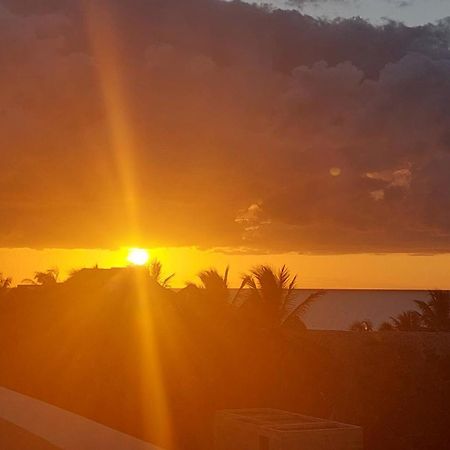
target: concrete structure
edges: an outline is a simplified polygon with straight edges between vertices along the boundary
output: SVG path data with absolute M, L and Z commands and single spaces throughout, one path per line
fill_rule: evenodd
M 363 446 L 363 436 L 361 427 L 339 423 L 274 409 L 242 409 L 240 410 L 226 410 L 217 412 L 215 430 L 215 450 L 361 450 Z

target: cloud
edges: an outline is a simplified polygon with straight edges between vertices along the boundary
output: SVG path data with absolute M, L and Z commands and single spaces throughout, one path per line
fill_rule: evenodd
M 370 195 L 374 201 L 379 201 L 384 200 L 385 195 L 385 191 L 383 189 L 379 189 L 370 192 Z
M 410 6 L 414 3 L 415 3 L 415 0 L 388 0 L 389 2 L 390 3 L 398 7 L 402 8 Z
M 242 236 L 242 240 L 246 241 L 250 241 L 255 240 L 261 237 L 262 227 L 267 226 L 271 224 L 271 220 L 265 214 L 263 208 L 262 202 L 257 203 L 252 203 L 249 207 L 238 212 L 238 214 L 235 220 L 236 223 L 242 226 L 243 230 Z
M 342 4 L 344 5 L 349 4 L 353 4 L 358 3 L 359 0 L 287 0 L 287 4 L 292 6 L 301 8 L 302 7 L 309 4 L 310 5 L 317 5 L 326 3 L 331 4 Z
M 411 183 L 412 174 L 410 169 L 399 169 L 397 170 L 385 170 L 387 171 L 369 173 L 366 175 L 370 178 L 375 179 L 382 180 L 387 182 L 389 187 L 398 187 L 409 188 Z
M 332 5 L 341 5 L 345 6 L 352 5 L 358 5 L 362 0 L 286 0 L 287 5 L 298 8 L 302 8 L 306 5 L 316 6 L 325 4 Z M 415 3 L 415 0 L 385 0 L 387 4 L 391 4 L 397 7 L 402 8 L 410 6 Z
M 373 200 L 378 201 L 384 200 L 387 190 L 394 188 L 400 188 L 408 191 L 411 185 L 412 177 L 412 172 L 408 167 L 403 169 L 391 170 L 386 170 L 379 172 L 371 172 L 366 174 L 366 177 L 373 180 L 378 180 L 382 181 L 386 183 L 383 189 L 378 189 L 370 192 L 370 195 Z
M 273 11 L 238 2 L 229 3 L 213 0 L 167 0 L 163 2 L 103 0 L 95 10 L 85 8 L 86 2 L 48 0 L 40 2 L 0 0 L 0 82 L 9 88 L 0 92 L 0 150 L 3 163 L 0 184 L 0 246 L 59 247 L 113 247 L 127 244 L 138 237 L 142 245 L 191 245 L 233 248 L 245 246 L 262 251 L 338 252 L 450 252 L 450 186 L 447 178 L 450 171 L 450 62 L 448 21 L 416 28 L 393 23 L 377 27 L 358 19 L 323 22 L 292 11 Z M 130 225 L 138 223 L 139 233 Z

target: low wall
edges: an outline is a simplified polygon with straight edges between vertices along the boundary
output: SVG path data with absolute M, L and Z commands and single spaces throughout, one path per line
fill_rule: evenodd
M 314 330 L 308 330 L 306 334 L 308 339 L 331 350 L 338 356 L 346 358 L 350 355 L 354 355 L 363 352 L 372 347 L 384 347 L 393 351 L 399 351 L 408 357 L 414 355 L 414 359 L 426 359 L 428 355 L 433 354 L 444 357 L 450 355 L 450 333 L 418 332 L 402 332 L 390 331 L 382 332 L 362 332 L 340 331 Z
M 326 394 L 332 407 L 330 418 L 363 426 L 365 433 L 367 449 L 384 449 L 421 450 L 427 448 L 442 448 L 442 442 L 450 442 L 450 411 L 448 407 L 450 403 L 450 333 L 406 332 L 357 332 L 335 331 L 307 331 L 304 338 L 318 354 L 327 353 L 334 362 L 329 375 L 329 390 Z

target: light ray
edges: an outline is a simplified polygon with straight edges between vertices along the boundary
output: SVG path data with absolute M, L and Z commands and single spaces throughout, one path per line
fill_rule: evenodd
M 134 152 L 134 137 L 133 128 L 128 116 L 130 108 L 123 68 L 123 59 L 119 53 L 120 45 L 120 39 L 113 15 L 105 1 L 86 1 L 85 5 L 87 30 L 97 76 L 100 93 L 104 106 L 109 134 L 109 141 L 118 176 L 119 194 L 125 205 L 124 215 L 127 222 L 128 231 L 135 238 L 139 237 L 139 212 L 138 197 L 136 188 Z
M 136 167 L 134 151 L 135 141 L 132 124 L 130 120 L 130 96 L 126 88 L 123 57 L 120 53 L 120 36 L 111 5 L 103 1 L 84 1 L 87 30 L 92 53 L 96 67 L 100 92 L 104 103 L 111 147 L 119 179 L 119 194 L 125 206 L 124 217 L 129 238 L 136 242 L 140 242 L 141 234 L 139 219 L 140 208 L 136 186 Z M 171 447 L 171 428 L 164 382 L 161 371 L 158 343 L 151 311 L 149 307 L 148 274 L 143 271 L 136 270 L 133 289 L 136 303 L 134 325 L 139 336 L 140 348 L 140 395 L 142 402 L 142 418 L 144 423 L 160 443 L 164 443 L 164 447 Z

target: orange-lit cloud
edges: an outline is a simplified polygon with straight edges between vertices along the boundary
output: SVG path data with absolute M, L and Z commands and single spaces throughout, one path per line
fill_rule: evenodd
M 87 2 L 43 0 L 39 2 L 0 0 L 0 30 L 1 92 L 0 150 L 2 157 L 2 175 L 0 179 L 0 247 L 58 247 L 183 246 L 248 248 L 271 252 L 353 253 L 368 252 L 450 252 L 450 133 L 450 59 L 448 26 L 444 23 L 415 28 L 392 23 L 378 28 L 359 20 L 323 23 L 295 12 L 272 12 L 242 3 L 208 0 L 104 1 L 94 10 L 84 8 Z M 108 16 L 108 28 L 101 27 Z

